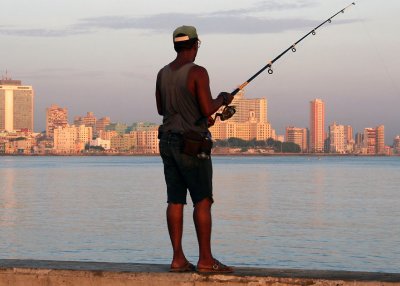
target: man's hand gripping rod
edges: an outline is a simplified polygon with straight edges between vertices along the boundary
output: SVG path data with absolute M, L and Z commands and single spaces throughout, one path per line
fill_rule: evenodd
M 247 85 L 259 75 L 267 69 L 269 74 L 273 74 L 272 66 L 274 63 L 290 50 L 293 52 L 296 52 L 296 46 L 307 37 L 311 34 L 316 36 L 316 30 L 328 22 L 331 23 L 333 18 L 337 16 L 338 14 L 343 13 L 347 9 L 353 5 L 355 5 L 355 1 L 353 3 L 342 9 L 317 26 L 285 50 L 256 73 L 245 82 L 242 84 L 230 94 L 235 95 L 240 91 L 244 89 Z M 211 118 L 211 121 L 215 122 L 216 118 L 220 117 L 221 122 L 230 118 L 236 113 L 235 106 L 226 106 L 221 113 L 217 113 L 214 119 Z

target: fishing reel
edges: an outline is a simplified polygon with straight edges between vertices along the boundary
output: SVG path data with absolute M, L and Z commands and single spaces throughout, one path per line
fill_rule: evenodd
M 234 106 L 225 106 L 222 112 L 223 113 L 217 113 L 216 116 L 219 116 L 221 121 L 224 121 L 230 119 L 236 112 L 236 107 Z
M 227 106 L 229 105 L 225 106 L 221 113 L 216 113 L 214 118 L 213 119 L 211 115 L 208 119 L 208 125 L 209 127 L 214 125 L 217 118 L 218 116 L 222 122 L 223 121 L 230 119 L 236 112 L 236 107 L 234 106 Z

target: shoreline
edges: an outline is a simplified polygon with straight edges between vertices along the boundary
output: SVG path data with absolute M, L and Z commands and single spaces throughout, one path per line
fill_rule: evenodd
M 177 285 L 230 285 L 234 286 L 245 285 L 308 285 L 346 286 L 357 285 L 381 286 L 386 285 L 400 285 L 400 273 L 365 272 L 357 271 L 290 269 L 238 267 L 234 267 L 234 273 L 220 274 L 204 274 L 195 272 L 181 273 L 169 273 L 169 265 L 155 264 L 127 263 L 93 262 L 65 261 L 35 260 L 0 259 L 0 285 L 24 286 L 29 285 L 35 286 L 56 285 L 105 285 L 115 286 L 124 285 L 139 285 L 143 286 L 162 285 L 168 286 Z
M 400 157 L 400 154 L 385 155 L 383 154 L 341 154 L 319 153 L 212 153 L 211 155 L 214 157 L 253 157 L 260 157 L 283 156 L 313 157 Z M 0 154 L 0 157 L 105 157 L 110 156 L 143 157 L 159 157 L 161 154 L 137 153 L 103 153 L 99 152 L 99 153 L 68 154 L 6 154 L 4 153 Z

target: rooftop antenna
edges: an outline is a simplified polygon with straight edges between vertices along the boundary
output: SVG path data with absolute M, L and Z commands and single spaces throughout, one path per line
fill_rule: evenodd
M 2 75 L 2 80 L 10 80 L 12 79 L 8 77 L 8 71 L 6 68 L 5 75 L 6 76 Z

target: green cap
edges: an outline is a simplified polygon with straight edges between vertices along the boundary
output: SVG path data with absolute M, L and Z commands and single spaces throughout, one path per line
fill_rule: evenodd
M 173 33 L 173 41 L 176 42 L 181 42 L 186 41 L 192 39 L 197 39 L 198 37 L 197 32 L 195 27 L 191 26 L 184 26 L 177 27 Z

